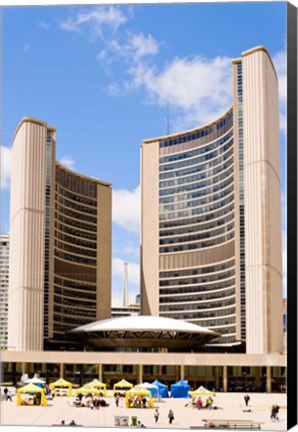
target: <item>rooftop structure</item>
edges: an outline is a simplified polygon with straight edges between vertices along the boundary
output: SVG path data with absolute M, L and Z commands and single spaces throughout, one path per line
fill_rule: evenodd
M 207 342 L 220 335 L 212 331 L 193 324 L 178 320 L 154 316 L 136 316 L 130 317 L 115 318 L 91 323 L 72 330 L 72 333 L 78 334 L 86 344 L 94 347 L 117 348 L 121 347 L 130 348 L 167 348 L 173 350 L 177 349 L 184 350 L 197 349 Z

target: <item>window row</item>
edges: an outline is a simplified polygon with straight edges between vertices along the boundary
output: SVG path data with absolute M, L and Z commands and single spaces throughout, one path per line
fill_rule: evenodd
M 85 205 L 93 207 L 97 207 L 97 197 L 93 199 L 91 199 L 87 197 L 73 193 L 70 191 L 61 186 L 56 184 L 56 186 L 55 190 L 61 195 L 71 200 L 82 204 Z
M 176 187 L 180 185 L 184 185 L 189 183 L 193 183 L 199 180 L 208 179 L 220 173 L 233 166 L 234 162 L 234 158 L 231 156 L 224 164 L 220 163 L 214 167 L 195 175 L 180 178 L 176 178 L 172 180 L 164 181 L 159 182 L 160 192 L 161 196 L 161 192 L 165 191 L 165 196 L 171 193 L 172 189 L 161 189 L 166 188 Z
M 60 213 L 75 219 L 86 222 L 96 224 L 97 222 L 97 217 L 90 216 L 84 213 L 77 213 L 74 209 L 70 209 L 62 205 L 55 202 L 55 210 L 59 211 Z
M 199 130 L 195 132 L 186 133 L 178 137 L 168 139 L 160 142 L 160 148 L 166 147 L 170 147 L 175 145 L 184 143 L 188 141 L 199 140 L 209 135 L 225 126 L 231 127 L 233 119 L 232 110 L 226 116 L 226 117 L 216 124 L 204 129 Z
M 214 185 L 226 179 L 231 175 L 234 173 L 234 165 L 232 164 L 228 169 L 221 174 L 213 177 L 210 177 L 206 180 L 189 184 L 186 184 L 178 187 L 165 189 L 161 189 L 159 192 L 159 196 L 162 197 L 167 196 L 176 195 L 183 192 L 189 192 L 195 190 L 202 189 L 209 186 Z
M 163 288 L 159 289 L 159 294 L 162 295 L 168 294 L 166 295 L 174 294 L 172 295 L 180 294 L 184 294 L 193 293 L 197 294 L 202 292 L 211 291 L 215 291 L 220 289 L 234 287 L 235 285 L 235 277 L 233 276 L 228 280 L 214 283 L 214 284 L 192 286 L 192 287 L 187 286 L 176 288 Z
M 97 198 L 97 184 L 91 180 L 89 181 L 80 177 L 79 176 L 69 172 L 65 169 L 63 169 L 58 165 L 56 165 L 56 183 L 65 187 L 75 193 L 78 193 L 82 195 L 85 195 L 92 198 Z
M 232 147 L 233 143 L 233 139 L 232 138 L 229 142 L 217 148 L 200 156 L 184 160 L 185 161 L 170 163 L 171 164 L 161 165 L 159 167 L 159 172 L 171 171 L 171 170 L 184 168 L 184 167 L 196 165 L 200 164 L 203 162 L 211 160 L 226 152 L 226 151 Z
M 161 238 L 170 236 L 174 236 L 196 232 L 199 232 L 207 230 L 212 230 L 220 226 L 225 225 L 230 222 L 234 220 L 235 216 L 233 211 L 227 215 L 222 215 L 222 217 L 215 220 L 214 221 L 212 220 L 206 223 L 201 223 L 197 225 L 188 225 L 187 227 L 183 228 L 172 229 L 162 230 L 159 233 L 159 237 Z
M 54 315 L 56 315 L 56 320 L 57 318 L 57 314 L 61 314 L 62 316 L 61 318 L 63 322 L 64 320 L 64 315 L 68 315 L 77 317 L 74 319 L 76 319 L 81 316 L 84 317 L 92 318 L 96 319 L 96 310 L 88 310 L 84 309 L 84 310 L 77 309 L 73 309 L 70 307 L 62 305 L 58 305 L 54 303 Z
M 57 230 L 55 230 L 55 238 L 56 238 L 64 242 L 66 242 L 75 246 L 81 247 L 89 249 L 97 249 L 97 243 L 83 239 L 79 237 L 73 237 L 65 234 Z
M 55 228 L 60 231 L 75 237 L 77 240 L 77 238 L 84 239 L 96 242 L 97 240 L 97 235 L 96 233 L 92 233 L 88 231 L 81 229 L 77 228 L 79 227 L 73 228 L 60 222 L 55 221 Z
M 234 307 L 228 307 L 230 308 L 225 308 L 218 310 L 209 311 L 197 312 L 187 312 L 170 314 L 162 313 L 161 315 L 164 317 L 179 319 L 188 320 L 196 318 L 205 318 L 210 317 L 210 318 L 226 316 L 231 315 L 236 313 L 236 308 Z
M 60 222 L 66 225 L 74 227 L 80 229 L 88 231 L 97 232 L 97 225 L 93 224 L 86 223 L 81 220 L 68 217 L 60 213 L 56 212 L 55 213 L 55 217 L 56 221 Z
M 171 211 L 180 210 L 186 208 L 192 207 L 203 206 L 210 203 L 215 202 L 225 197 L 234 191 L 234 185 L 230 185 L 226 186 L 225 184 L 225 189 L 224 189 L 219 193 L 215 193 L 217 194 L 210 195 L 202 199 L 190 201 L 183 202 L 176 204 L 172 204 L 160 206 L 159 209 L 160 212 Z
M 61 288 L 56 285 L 55 284 L 54 290 L 55 294 L 66 296 L 75 299 L 76 299 L 77 304 L 79 302 L 91 301 L 96 302 L 96 297 L 97 299 L 96 293 L 88 291 L 83 291 L 85 292 L 70 290 L 65 288 Z
M 231 156 L 234 154 L 234 150 L 232 146 L 226 153 L 224 153 L 220 156 L 205 163 L 191 167 L 192 168 L 187 168 L 159 174 L 159 180 L 172 179 L 170 178 L 180 177 L 204 171 L 211 168 L 223 163 L 224 162 Z
M 214 299 L 219 298 L 225 298 L 235 294 L 235 288 L 234 288 L 227 290 L 225 289 L 217 292 L 204 294 L 200 293 L 199 295 L 181 296 L 169 297 L 171 296 L 165 297 L 160 297 L 159 302 L 161 303 L 159 304 L 166 303 L 172 303 L 189 302 L 202 301 Z
M 78 256 L 67 253 L 62 250 L 55 248 L 55 256 L 64 260 L 80 264 L 84 265 L 95 266 L 96 266 L 97 262 L 96 259 L 94 259 Z
M 207 248 L 227 242 L 234 238 L 234 228 L 232 231 L 227 234 L 224 235 L 213 239 L 208 241 L 204 241 L 196 243 L 187 244 L 171 246 L 160 247 L 159 250 L 160 253 L 169 253 L 185 251 L 200 249 Z
M 206 309 L 210 309 L 219 308 L 227 306 L 235 305 L 235 297 L 233 297 L 229 299 L 221 299 L 220 301 L 207 303 L 196 303 L 177 305 L 161 305 L 159 308 L 160 311 L 179 311 L 183 312 L 184 311 L 191 310 L 195 311 L 196 310 L 200 311 Z
M 214 281 L 219 281 L 225 279 L 227 279 L 235 275 L 235 271 L 236 270 L 233 269 L 229 270 L 202 276 L 201 277 L 178 279 L 174 279 L 160 280 L 160 287 L 171 286 L 181 286 L 208 283 Z
M 56 248 L 59 248 L 60 250 L 75 254 L 77 255 L 89 257 L 96 258 L 97 254 L 97 251 L 84 248 L 80 248 L 78 245 L 74 246 L 72 246 L 59 240 L 55 239 L 55 241 L 54 243 Z
M 213 212 L 213 211 L 225 206 L 230 203 L 234 201 L 234 194 L 233 192 L 228 196 L 224 197 L 224 199 L 221 199 L 212 204 L 203 207 L 203 206 L 198 207 L 194 209 L 190 209 L 185 211 L 180 212 L 176 212 L 164 213 L 159 215 L 159 219 L 162 221 L 166 220 L 171 219 L 185 218 L 189 216 L 192 216 L 204 213 L 209 213 Z M 201 220 L 207 220 L 202 218 Z
M 208 267 L 198 267 L 189 269 L 177 270 L 160 272 L 159 275 L 160 278 L 182 277 L 187 276 L 197 275 L 208 274 L 225 270 L 231 268 L 235 266 L 235 260 L 234 258 L 232 259 L 224 262 L 220 264 L 207 266 Z
M 234 316 L 223 319 L 213 320 L 204 320 L 188 321 L 193 324 L 212 329 L 213 331 L 217 331 L 218 329 L 218 333 L 222 333 L 226 329 L 222 328 L 216 329 L 213 327 L 218 326 L 229 326 L 235 324 L 236 320 Z M 231 327 L 234 328 L 236 327 Z
M 200 197 L 212 194 L 221 190 L 228 186 L 234 182 L 234 178 L 233 174 L 230 174 L 230 176 L 224 176 L 226 177 L 219 182 L 220 183 L 214 184 L 208 188 L 203 187 L 198 189 L 193 192 L 180 194 L 181 195 L 170 196 L 158 199 L 160 204 L 165 204 L 182 201 L 191 200 Z
M 62 295 L 63 296 L 58 295 L 54 295 L 54 304 L 63 306 L 64 307 L 73 307 L 77 310 L 81 310 L 85 311 L 94 310 L 96 309 L 96 302 L 84 301 L 79 302 L 75 299 L 72 300 Z
M 61 204 L 70 209 L 76 210 L 80 212 L 92 215 L 97 215 L 97 207 L 90 207 L 71 201 L 61 196 L 57 193 L 55 193 L 55 200 L 60 204 Z
M 233 135 L 233 131 L 229 131 L 227 134 L 220 139 L 216 141 L 211 144 L 207 144 L 206 146 L 202 146 L 194 150 L 184 152 L 159 158 L 159 162 L 161 164 L 171 162 L 173 162 L 196 156 L 210 151 L 220 146 L 230 139 Z
M 159 245 L 170 245 L 182 243 L 192 242 L 200 240 L 212 238 L 216 238 L 223 234 L 226 234 L 234 229 L 234 222 L 232 222 L 232 223 L 226 226 L 219 228 L 215 230 L 208 230 L 202 233 L 198 234 L 194 234 L 185 236 L 173 237 L 169 237 L 163 238 L 159 240 Z
M 83 282 L 76 282 L 76 281 L 65 278 L 60 278 L 62 277 L 55 276 L 54 279 L 54 283 L 66 288 L 78 290 L 80 290 L 92 292 L 96 292 L 96 285 L 91 283 L 90 284 Z

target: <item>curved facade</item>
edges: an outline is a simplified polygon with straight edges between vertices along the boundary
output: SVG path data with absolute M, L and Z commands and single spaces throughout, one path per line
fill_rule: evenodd
M 181 319 L 210 329 L 222 335 L 218 340 L 224 343 L 234 342 L 236 338 L 236 321 L 237 311 L 235 253 L 235 229 L 236 225 L 235 206 L 235 153 L 233 121 L 233 110 L 229 109 L 226 114 L 216 121 L 203 127 L 165 138 L 158 142 L 158 246 L 159 260 L 158 267 L 159 303 L 157 313 L 163 317 Z M 145 146 L 153 147 L 155 142 L 146 142 Z M 146 171 L 147 161 L 142 167 Z M 149 313 L 156 313 L 152 308 Z
M 98 348 L 112 348 L 116 350 L 119 348 L 130 348 L 139 350 L 143 348 L 148 350 L 164 348 L 172 350 L 196 350 L 203 345 L 218 336 L 218 334 L 202 327 L 184 321 L 155 316 L 141 316 L 116 318 L 95 322 L 76 328 L 72 332 L 77 335 L 83 340 L 85 344 Z
M 282 350 L 281 338 L 282 330 L 278 319 L 274 320 L 273 316 L 281 317 L 282 291 L 281 264 L 281 207 L 279 161 L 278 88 L 276 74 L 267 50 L 261 46 L 242 54 L 242 58 L 233 61 L 233 105 L 224 115 L 210 123 L 192 130 L 154 139 L 144 140 L 141 149 L 142 195 L 142 275 L 142 313 L 186 320 L 208 328 L 222 335 L 215 343 L 229 346 L 245 342 L 250 352 L 259 353 Z
M 55 160 L 56 133 L 54 128 L 48 127 L 46 123 L 30 118 L 24 118 L 18 127 L 13 141 L 12 152 L 11 208 L 10 234 L 11 238 L 10 275 L 9 300 L 9 348 L 20 350 L 40 350 L 44 348 L 66 346 L 69 341 L 66 332 L 71 329 L 97 319 L 110 318 L 111 300 L 111 184 L 81 175 L 64 167 Z

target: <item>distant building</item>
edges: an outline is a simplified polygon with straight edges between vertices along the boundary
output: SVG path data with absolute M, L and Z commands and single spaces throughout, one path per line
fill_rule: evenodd
M 9 277 L 9 234 L 1 234 L 0 237 L 0 348 L 6 348 L 8 344 L 8 299 Z
M 72 344 L 68 331 L 78 326 L 95 320 L 109 318 L 111 313 L 111 184 L 103 181 L 81 175 L 61 165 L 55 160 L 56 129 L 48 126 L 45 122 L 30 118 L 23 118 L 16 130 L 12 144 L 10 229 L 10 263 L 8 329 L 8 343 L 11 348 L 20 351 L 36 351 L 46 349 L 67 349 Z
M 140 304 L 140 294 L 138 294 L 137 293 L 136 298 L 135 300 L 136 304 Z
M 277 75 L 268 51 L 263 47 L 257 47 L 242 53 L 241 58 L 234 60 L 232 65 L 233 85 L 233 105 L 220 117 L 202 126 L 170 135 L 144 140 L 141 147 L 142 220 L 141 225 L 141 313 L 185 320 L 220 333 L 221 337 L 211 343 L 228 348 L 242 344 L 242 349 L 251 354 L 260 354 L 283 351 L 282 294 L 281 199 L 278 82 Z
M 132 304 L 134 305 L 122 306 L 116 307 L 112 307 L 111 312 L 111 314 L 112 318 L 121 317 L 136 316 L 140 314 L 140 305 L 136 304 Z
M 284 352 L 287 352 L 287 299 L 283 299 L 283 322 L 284 340 Z

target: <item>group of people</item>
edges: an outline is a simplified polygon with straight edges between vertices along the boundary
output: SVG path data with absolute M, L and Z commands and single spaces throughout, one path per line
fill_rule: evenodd
M 149 402 L 146 396 L 139 394 L 140 395 L 135 395 L 131 394 L 128 401 L 128 407 L 131 408 L 146 408 L 149 406 Z M 116 404 L 118 407 L 117 403 L 117 399 L 116 402 Z
M 208 397 L 205 402 L 205 404 L 204 405 L 203 401 L 201 397 L 198 397 L 198 399 L 194 398 L 192 400 L 192 406 L 198 408 L 196 409 L 200 410 L 204 408 L 212 409 L 213 407 L 213 400 L 211 396 L 208 396 Z
M 84 397 L 80 392 L 75 398 L 73 405 L 76 407 L 87 407 L 93 409 L 99 409 L 99 407 L 104 407 L 109 405 L 100 395 L 96 395 L 88 394 Z

